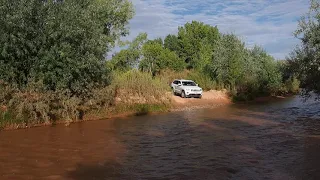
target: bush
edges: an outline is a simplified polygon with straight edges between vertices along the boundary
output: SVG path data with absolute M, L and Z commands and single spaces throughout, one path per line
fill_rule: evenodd
M 118 102 L 130 104 L 143 104 L 148 103 L 146 104 L 168 103 L 168 99 L 166 95 L 169 90 L 170 90 L 168 84 L 160 78 L 156 77 L 153 78 L 150 73 L 141 72 L 137 70 L 132 70 L 125 73 L 115 73 L 115 78 L 112 84 L 112 86 L 116 87 L 116 95 Z
M 188 75 L 191 72 L 187 70 L 181 71 L 176 71 L 169 69 L 165 69 L 167 70 L 162 70 L 159 75 L 156 76 L 161 79 L 161 81 L 165 83 L 169 86 L 174 79 L 185 79 Z
M 202 89 L 207 91 L 208 90 L 217 89 L 217 87 L 216 82 L 212 81 L 210 77 L 206 75 L 196 71 L 192 71 L 188 74 L 187 79 L 190 79 L 194 81 L 201 86 Z
M 16 84 L 21 88 L 25 88 L 27 85 L 28 78 L 32 77 L 43 81 L 44 86 L 48 90 L 54 91 L 62 89 L 66 89 L 78 97 L 85 96 L 95 88 L 101 88 L 110 83 L 106 69 L 104 65 L 105 61 L 104 55 L 113 48 L 116 41 L 122 36 L 127 34 L 127 25 L 133 14 L 132 2 L 125 0 L 121 1 L 115 0 L 102 1 L 98 0 L 72 0 L 62 1 L 58 3 L 52 0 L 47 1 L 31 0 L 21 0 L 17 1 L 7 0 L 2 0 L 0 7 L 0 20 L 1 24 L 0 29 L 0 79 L 12 84 Z
M 125 73 L 113 73 L 114 79 L 111 85 L 103 88 L 96 89 L 92 89 L 90 93 L 85 97 L 74 96 L 70 91 L 66 90 L 47 91 L 42 81 L 36 81 L 30 80 L 25 88 L 18 88 L 3 82 L 0 83 L 0 127 L 6 127 L 10 125 L 15 125 L 30 126 L 43 123 L 48 124 L 54 123 L 60 121 L 70 122 L 84 119 L 84 114 L 94 114 L 109 113 L 115 111 L 126 112 L 128 111 L 137 113 L 137 115 L 144 114 L 149 112 L 166 110 L 170 104 L 170 98 L 165 94 L 170 90 L 168 85 L 161 79 L 157 77 L 153 78 L 151 74 L 141 72 L 137 70 L 133 70 Z
M 43 123 L 47 124 L 54 123 L 58 120 L 69 122 L 83 119 L 84 114 L 91 111 L 104 109 L 113 105 L 114 99 L 114 88 L 111 86 L 100 89 L 92 90 L 89 98 L 82 98 L 71 95 L 70 91 L 66 90 L 46 91 L 42 82 L 41 81 L 37 82 L 29 81 L 26 88 L 22 89 L 17 88 L 4 83 L 0 84 L 0 106 L 2 107 L 0 111 L 0 126 L 2 127 L 13 124 L 24 125 L 31 125 Z
M 293 76 L 293 77 L 288 78 L 283 84 L 281 89 L 281 93 L 286 94 L 296 94 L 300 92 L 300 82 L 297 78 Z

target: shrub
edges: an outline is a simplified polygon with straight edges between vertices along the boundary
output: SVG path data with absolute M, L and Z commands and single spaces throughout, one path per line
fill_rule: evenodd
M 209 76 L 206 76 L 206 75 L 196 71 L 192 71 L 188 74 L 187 79 L 190 79 L 194 81 L 201 86 L 201 89 L 202 87 L 204 91 L 205 90 L 217 89 L 216 83 L 214 81 L 213 82 Z
M 189 73 L 191 72 L 187 70 L 181 71 L 176 71 L 168 69 L 164 70 L 163 69 L 157 77 L 161 79 L 161 81 L 162 81 L 168 85 L 169 86 L 171 82 L 175 79 L 185 79 L 187 78 Z
M 288 79 L 287 79 L 285 83 L 285 87 L 287 92 L 290 93 L 294 93 L 294 94 L 299 92 L 300 88 L 300 82 L 296 77 L 292 77 Z
M 123 73 L 115 73 L 115 78 L 112 84 L 112 86 L 116 87 L 116 97 L 120 103 L 137 104 L 141 104 L 168 103 L 169 100 L 166 95 L 169 90 L 169 86 L 162 79 L 157 77 L 153 77 L 150 73 L 141 72 L 137 70 L 133 70 Z
M 0 126 L 3 127 L 8 125 L 17 124 L 30 125 L 42 123 L 50 124 L 59 120 L 67 122 L 75 121 L 83 118 L 84 114 L 91 111 L 104 109 L 113 105 L 114 99 L 114 87 L 110 86 L 104 88 L 92 90 L 89 98 L 82 98 L 72 95 L 69 90 L 46 91 L 42 82 L 29 81 L 26 88 L 22 89 L 19 89 L 4 83 L 0 84 L 0 106 L 2 107 L 0 111 Z
M 37 0 L 21 0 L 17 1 L 7 0 L 2 0 L 0 7 L 0 20 L 1 24 L 0 29 L 0 79 L 4 80 L 10 83 L 19 85 L 19 88 L 25 88 L 28 82 L 28 78 L 32 77 L 43 81 L 45 89 L 54 91 L 64 89 L 71 91 L 72 95 L 81 96 L 85 96 L 95 88 L 101 88 L 110 83 L 106 69 L 104 65 L 105 61 L 104 55 L 113 48 L 115 43 L 121 36 L 125 36 L 128 32 L 126 26 L 133 15 L 133 10 L 132 3 L 127 0 L 120 1 L 116 0 L 101 1 L 99 0 L 72 0 L 62 1 L 58 3 L 52 0 L 47 1 Z

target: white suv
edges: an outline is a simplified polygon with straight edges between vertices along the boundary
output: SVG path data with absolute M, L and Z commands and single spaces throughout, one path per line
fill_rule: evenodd
M 173 92 L 175 95 L 179 95 L 183 98 L 190 97 L 194 97 L 201 98 L 202 96 L 202 88 L 199 87 L 194 81 L 190 80 L 179 79 L 175 79 L 171 84 L 171 89 L 172 87 Z

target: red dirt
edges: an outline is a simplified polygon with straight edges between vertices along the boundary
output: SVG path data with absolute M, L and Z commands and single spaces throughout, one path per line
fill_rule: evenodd
M 203 92 L 203 95 L 201 99 L 195 98 L 182 98 L 179 96 L 175 96 L 173 94 L 171 98 L 174 109 L 175 110 L 197 109 L 202 108 L 207 108 L 219 106 L 229 104 L 231 104 L 231 101 L 229 97 L 228 96 L 226 91 L 222 91 L 210 90 L 212 91 Z

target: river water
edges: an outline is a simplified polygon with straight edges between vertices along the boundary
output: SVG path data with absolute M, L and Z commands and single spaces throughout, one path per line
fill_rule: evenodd
M 163 114 L 78 123 L 67 127 L 62 125 L 21 130 L 0 132 L 0 179 L 66 179 L 75 180 L 98 179 L 151 179 L 198 180 L 211 179 L 277 179 L 281 180 L 292 179 L 320 179 L 320 103 L 311 100 L 303 103 L 299 97 L 295 97 L 263 103 L 232 105 L 212 109 L 204 109 Z

